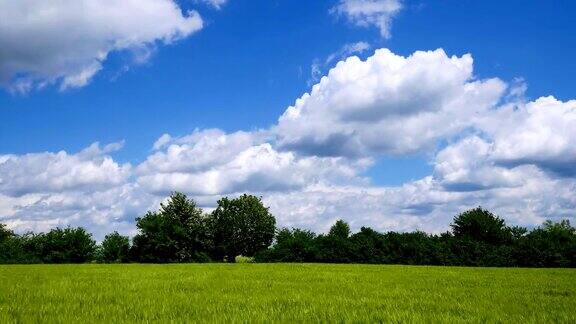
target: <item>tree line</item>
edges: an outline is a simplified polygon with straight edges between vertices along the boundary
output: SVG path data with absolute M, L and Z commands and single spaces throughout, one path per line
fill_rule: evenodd
M 326 234 L 317 234 L 309 230 L 294 228 L 276 229 L 276 219 L 258 197 L 246 194 L 234 199 L 221 198 L 212 213 L 204 213 L 193 200 L 180 193 L 174 193 L 159 209 L 136 219 L 138 233 L 131 239 L 116 232 L 106 235 L 101 244 L 97 244 L 90 233 L 81 227 L 56 228 L 44 233 L 27 233 L 19 236 L 0 223 L 0 263 L 39 263 L 132 262 L 155 263 L 206 262 L 235 262 L 240 255 L 256 262 L 306 262 L 476 266 L 567 267 L 576 267 L 576 230 L 566 219 L 558 222 L 546 221 L 542 226 L 532 229 L 506 225 L 503 219 L 480 207 L 466 211 L 454 217 L 450 231 L 439 234 L 429 234 L 421 231 L 381 233 L 364 226 L 356 233 L 352 233 L 346 221 L 338 220 Z

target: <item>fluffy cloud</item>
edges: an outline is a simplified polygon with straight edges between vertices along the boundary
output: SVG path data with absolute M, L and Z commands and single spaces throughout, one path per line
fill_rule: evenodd
M 340 62 L 307 93 L 298 99 L 280 118 L 275 130 L 281 147 L 307 154 L 330 156 L 361 156 L 379 154 L 404 154 L 418 151 L 435 144 L 437 140 L 454 134 L 474 124 L 475 116 L 481 116 L 498 102 L 507 86 L 498 79 L 476 80 L 473 75 L 473 61 L 470 55 L 448 57 L 443 50 L 416 52 L 408 57 L 396 55 L 386 49 L 381 49 L 364 61 L 354 56 Z
M 330 12 L 346 16 L 354 24 L 365 27 L 372 26 L 379 28 L 381 36 L 388 39 L 391 36 L 390 31 L 392 20 L 398 14 L 402 8 L 402 4 L 400 0 L 340 0 L 337 6 L 335 6 Z
M 345 219 L 356 231 L 362 226 L 369 226 L 381 231 L 404 231 L 417 229 L 438 233 L 446 230 L 453 217 L 462 211 L 482 205 L 505 219 L 510 224 L 525 226 L 533 226 L 541 224 L 546 219 L 558 220 L 568 218 L 574 221 L 574 210 L 576 206 L 576 181 L 572 179 L 553 179 L 546 177 L 529 178 L 522 186 L 471 191 L 449 191 L 430 176 L 421 180 L 408 183 L 398 187 L 340 186 L 316 186 L 288 193 L 272 193 L 264 196 L 265 202 L 270 205 L 272 212 L 278 217 L 280 226 L 303 227 L 325 232 L 338 219 Z
M 543 97 L 526 104 L 510 105 L 491 111 L 478 121 L 476 128 L 482 132 L 483 138 L 473 135 L 448 146 L 437 154 L 434 161 L 436 178 L 447 188 L 453 190 L 479 190 L 500 187 L 515 187 L 524 185 L 529 181 L 535 179 L 562 177 L 573 178 L 576 174 L 576 150 L 572 142 L 576 135 L 576 101 L 562 102 L 552 97 Z
M 156 206 L 161 199 L 148 194 L 131 181 L 132 169 L 130 164 L 119 164 L 109 154 L 121 148 L 123 143 L 114 143 L 103 146 L 95 143 L 80 152 L 73 154 L 62 151 L 54 153 L 50 152 L 0 156 L 0 221 L 19 231 L 35 230 L 44 231 L 56 226 L 85 226 L 95 233 L 97 238 L 102 238 L 104 234 L 113 230 L 118 230 L 125 233 L 132 233 L 134 229 L 134 218 L 149 208 Z
M 239 132 L 227 134 L 219 130 L 204 130 L 181 138 L 169 140 L 164 136 L 159 139 L 164 145 L 154 145 L 165 148 L 153 154 L 137 168 L 139 185 L 154 193 L 165 193 L 176 190 L 195 195 L 210 195 L 231 194 L 239 192 L 259 192 L 288 191 L 302 188 L 313 183 L 361 182 L 366 181 L 358 177 L 358 173 L 370 165 L 370 159 L 350 161 L 342 157 L 323 158 L 319 157 L 300 157 L 292 152 L 277 152 L 270 143 L 264 141 L 262 133 L 253 133 Z
M 405 58 L 386 50 L 379 50 L 365 61 L 353 57 L 341 62 L 281 116 L 277 125 L 265 130 L 227 133 L 217 129 L 198 130 L 181 138 L 163 134 L 153 145 L 153 152 L 136 167 L 114 161 L 110 154 L 121 147 L 121 142 L 103 146 L 95 144 L 76 154 L 63 152 L 0 156 L 0 221 L 18 230 L 44 230 L 53 226 L 84 225 L 100 237 L 107 231 L 118 229 L 126 233 L 134 233 L 133 218 L 154 207 L 172 190 L 187 192 L 203 207 L 211 208 L 222 195 L 235 195 L 245 192 L 261 195 L 282 226 L 300 226 L 324 232 L 338 217 L 349 221 L 354 229 L 367 225 L 382 231 L 419 229 L 438 232 L 445 230 L 452 217 L 463 210 L 481 205 L 504 217 L 509 223 L 527 226 L 537 225 L 546 219 L 573 218 L 576 207 L 576 151 L 571 142 L 576 138 L 576 101 L 562 102 L 550 96 L 527 102 L 513 88 L 506 93 L 507 84 L 497 79 L 479 80 L 474 77 L 472 56 L 449 57 L 441 50 L 415 53 Z M 434 170 L 431 175 L 397 186 L 373 186 L 363 173 L 382 155 L 403 154 L 427 150 Z
M 561 176 L 576 176 L 576 100 L 562 102 L 550 96 L 541 98 L 520 107 L 508 107 L 493 116 L 487 116 L 487 122 L 481 126 L 493 137 L 494 145 L 493 159 L 499 164 L 513 166 L 527 164 L 532 164 Z
M 540 175 L 541 171 L 533 166 L 527 165 L 518 166 L 511 168 L 498 165 L 494 160 L 493 154 L 494 144 L 486 141 L 476 136 L 472 136 L 447 147 L 439 152 L 435 157 L 434 166 L 434 176 L 446 189 L 454 191 L 471 191 L 488 189 L 498 187 L 516 187 L 525 184 L 525 180 Z
M 40 87 L 58 82 L 61 89 L 85 86 L 100 69 L 109 53 L 115 51 L 131 51 L 142 60 L 146 59 L 150 50 L 157 42 L 170 43 L 187 36 L 201 29 L 203 24 L 200 15 L 193 10 L 184 14 L 173 0 L 149 0 L 99 1 L 77 0 L 46 1 L 26 0 L 13 1 L 9 0 L 0 0 L 0 83 L 8 86 L 15 91 L 27 91 L 36 86 Z
M 123 184 L 130 175 L 131 166 L 127 164 L 121 165 L 105 154 L 122 147 L 120 143 L 114 143 L 101 148 L 97 142 L 77 154 L 69 154 L 64 151 L 53 153 L 48 152 L 42 153 L 34 153 L 22 155 L 10 155 L 0 156 L 0 192 L 12 196 L 18 196 L 30 193 L 38 193 L 59 192 L 71 190 L 86 190 L 91 191 L 116 185 Z
M 112 231 L 117 231 L 127 234 L 135 234 L 134 219 L 149 210 L 157 208 L 159 203 L 163 198 L 150 195 L 139 189 L 137 185 L 131 184 L 116 185 L 100 190 L 74 191 L 64 191 L 40 194 L 32 193 L 16 198 L 0 194 L 0 201 L 7 201 L 11 207 L 3 210 L 0 203 L 0 222 L 4 223 L 18 231 L 45 231 L 58 226 L 62 227 L 69 226 L 82 226 L 89 229 L 95 236 L 99 240 Z

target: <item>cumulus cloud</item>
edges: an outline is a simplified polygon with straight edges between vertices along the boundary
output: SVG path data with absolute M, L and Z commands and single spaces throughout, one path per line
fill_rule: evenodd
M 47 231 L 54 227 L 77 226 L 83 226 L 94 234 L 96 239 L 101 240 L 108 233 L 115 231 L 131 235 L 135 234 L 134 218 L 141 216 L 148 210 L 155 209 L 163 198 L 151 195 L 139 189 L 136 184 L 124 184 L 116 186 L 112 185 L 100 190 L 65 191 L 46 193 L 31 193 L 18 197 L 13 197 L 0 194 L 0 201 L 10 202 L 10 209 L 2 209 L 0 203 L 0 221 L 20 232 L 29 231 Z
M 398 187 L 340 186 L 309 187 L 303 190 L 286 193 L 272 193 L 264 196 L 265 202 L 270 205 L 272 212 L 278 217 L 280 226 L 302 227 L 326 232 L 336 219 L 343 219 L 350 223 L 353 229 L 357 230 L 362 226 L 369 226 L 380 231 L 408 231 L 417 229 L 437 233 L 446 231 L 453 217 L 462 211 L 482 205 L 505 219 L 510 224 L 524 226 L 533 226 L 541 224 L 546 219 L 558 220 L 568 218 L 574 221 L 574 209 L 576 205 L 576 181 L 572 179 L 553 179 L 546 177 L 529 178 L 523 186 L 472 191 L 449 191 L 430 176 L 421 180 L 410 182 Z
M 464 139 L 443 149 L 436 155 L 434 163 L 434 175 L 441 185 L 448 190 L 457 191 L 471 191 L 488 189 L 492 188 L 515 187 L 523 185 L 527 179 L 541 175 L 541 171 L 536 167 L 529 165 L 520 165 L 509 168 L 497 164 L 493 157 L 494 143 L 490 143 L 476 136 L 472 136 Z
M 519 107 L 508 107 L 502 111 L 486 118 L 487 123 L 481 126 L 493 137 L 494 145 L 493 159 L 499 164 L 513 166 L 525 164 L 532 164 L 561 176 L 576 176 L 576 100 L 562 102 L 551 96 L 540 98 Z
M 50 84 L 58 83 L 61 89 L 80 87 L 85 86 L 102 67 L 108 55 L 115 51 L 132 51 L 140 61 L 146 60 L 151 49 L 158 43 L 171 43 L 187 36 L 201 29 L 204 23 L 196 11 L 183 12 L 173 0 L 151 0 L 99 1 L 77 0 L 47 1 L 25 0 L 14 1 L 0 0 L 0 83 L 14 91 L 26 92 L 35 87 L 43 87 Z
M 139 185 L 154 193 L 165 193 L 176 190 L 196 195 L 208 195 L 231 194 L 244 191 L 255 192 L 289 191 L 302 188 L 312 183 L 332 182 L 366 182 L 357 175 L 371 164 L 371 160 L 367 159 L 350 161 L 342 157 L 323 158 L 319 157 L 300 157 L 292 152 L 279 152 L 258 133 L 239 132 L 227 134 L 219 130 L 196 131 L 191 135 L 173 140 L 164 149 L 153 154 L 137 168 Z M 158 140 L 163 141 L 164 136 Z
M 33 153 L 22 155 L 6 155 L 0 157 L 0 193 L 16 196 L 32 193 L 58 192 L 70 190 L 94 190 L 123 184 L 130 175 L 131 166 L 127 164 L 119 164 L 106 154 L 120 147 L 119 143 L 109 144 L 102 148 L 98 143 L 94 144 L 76 154 L 69 154 L 64 151 L 57 152 Z
M 364 61 L 354 56 L 340 62 L 307 93 L 302 96 L 281 116 L 275 129 L 281 147 L 307 154 L 327 156 L 361 156 L 377 154 L 404 154 L 418 151 L 435 144 L 437 140 L 454 134 L 472 125 L 475 119 L 494 106 L 500 99 L 506 88 L 505 83 L 498 79 L 477 80 L 473 76 L 473 58 L 469 55 L 448 57 L 443 50 L 417 52 L 407 57 L 396 55 L 386 49 L 380 49 Z
M 336 52 L 332 53 L 327 57 L 323 63 L 317 59 L 312 63 L 310 70 L 310 78 L 307 83 L 309 87 L 310 86 L 318 82 L 322 75 L 325 68 L 329 67 L 333 64 L 335 60 L 339 60 L 355 54 L 360 54 L 365 52 L 371 48 L 370 44 L 366 42 L 361 41 L 359 42 L 346 44 Z
M 576 101 L 561 101 L 549 96 L 526 102 L 517 86 L 510 86 L 498 79 L 479 80 L 474 76 L 472 56 L 448 56 L 441 50 L 415 53 L 405 58 L 386 50 L 379 50 L 365 61 L 352 57 L 340 62 L 280 117 L 278 124 L 263 130 L 228 133 L 218 129 L 199 129 L 185 136 L 161 135 L 143 162 L 134 167 L 116 162 L 110 154 L 122 147 L 122 143 L 94 144 L 75 154 L 64 152 L 0 156 L 0 221 L 18 230 L 42 230 L 59 225 L 84 225 L 99 235 L 118 228 L 128 234 L 134 231 L 133 218 L 154 207 L 172 190 L 186 192 L 203 207 L 211 208 L 222 195 L 237 195 L 244 192 L 261 195 L 278 219 L 280 226 L 300 226 L 324 232 L 338 217 L 349 221 L 354 229 L 367 225 L 379 230 L 409 230 L 444 231 L 453 216 L 466 209 L 481 205 L 504 217 L 509 223 L 527 226 L 537 225 L 546 219 L 573 218 L 576 207 L 576 151 L 571 142 L 576 138 Z M 374 186 L 364 174 L 380 156 L 403 154 L 428 151 L 434 173 L 398 186 Z
M 402 10 L 402 2 L 399 0 L 341 0 L 335 7 L 331 9 L 331 12 L 336 14 L 343 15 L 351 22 L 359 26 L 365 27 L 374 26 L 378 28 L 382 37 L 387 38 L 391 37 L 390 29 L 393 18 Z

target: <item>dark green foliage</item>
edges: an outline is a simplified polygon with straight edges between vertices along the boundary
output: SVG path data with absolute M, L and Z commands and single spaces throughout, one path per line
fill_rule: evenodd
M 129 261 L 129 256 L 130 244 L 129 237 L 120 235 L 118 232 L 113 232 L 113 233 L 106 235 L 100 247 L 100 255 L 101 261 L 106 262 L 111 262 L 120 263 Z
M 1 243 L 13 237 L 14 235 L 13 231 L 9 230 L 6 226 L 5 224 L 1 224 L 0 222 L 0 243 Z
M 316 260 L 316 255 L 317 251 L 315 242 L 316 236 L 313 232 L 307 230 L 295 229 L 281 229 L 276 236 L 276 242 L 272 248 L 262 253 L 256 254 L 256 260 L 259 261 L 274 260 L 280 262 L 312 262 Z
M 206 222 L 201 210 L 194 201 L 189 199 L 183 193 L 173 193 L 167 203 L 162 205 L 158 212 L 148 212 L 144 217 L 135 219 L 140 233 L 134 237 L 131 254 L 134 259 L 141 262 L 165 263 L 172 262 L 183 262 L 206 261 L 207 237 Z
M 209 229 L 213 246 L 212 255 L 217 260 L 226 260 L 230 262 L 234 262 L 236 256 L 241 255 L 251 257 L 257 253 L 268 248 L 274 238 L 276 221 L 274 217 L 262 203 L 261 199 L 255 196 L 245 194 L 235 199 L 223 198 L 219 200 L 217 208 L 210 214 L 209 221 Z
M 350 228 L 348 224 L 342 220 L 338 220 L 331 228 L 328 234 L 318 236 L 316 240 L 317 244 L 317 257 L 319 262 L 336 263 L 348 263 L 354 260 L 352 252 L 352 245 L 349 239 L 350 232 Z
M 541 227 L 534 230 L 519 239 L 519 243 L 515 250 L 515 255 L 519 265 L 524 266 L 551 267 L 576 267 L 576 229 L 570 225 L 569 220 L 563 220 L 557 223 L 546 221 Z
M 238 256 L 248 257 L 241 259 L 262 262 L 311 262 L 434 265 L 513 267 L 576 267 L 576 230 L 566 219 L 559 222 L 546 221 L 542 226 L 529 231 L 521 227 L 507 227 L 503 219 L 479 207 L 462 213 L 454 218 L 451 232 L 433 235 L 418 231 L 402 233 L 396 232 L 380 233 L 368 227 L 362 227 L 359 232 L 351 234 L 350 226 L 342 220 L 336 221 L 327 234 L 317 235 L 311 231 L 294 228 L 276 231 L 274 218 L 258 197 L 246 195 L 233 199 L 223 198 L 218 202 L 218 206 L 210 215 L 204 215 L 194 202 L 181 193 L 174 193 L 158 212 L 148 212 L 143 218 L 137 218 L 137 226 L 140 231 L 133 239 L 132 248 L 128 238 L 115 232 L 106 236 L 97 251 L 90 234 L 82 228 L 58 228 L 46 233 L 17 235 L 0 223 L 0 263 L 78 263 L 94 261 L 109 262 L 208 262 L 212 260 L 235 262 Z M 270 246 L 275 236 L 275 243 Z
M 496 216 L 490 212 L 479 207 L 460 214 L 454 220 L 451 226 L 455 237 L 462 238 L 468 238 L 472 240 L 489 244 L 501 244 L 510 242 L 512 238 L 512 234 L 510 230 L 505 224 L 504 220 Z
M 481 208 L 476 208 L 458 215 L 452 225 L 453 233 L 448 232 L 437 235 L 431 235 L 418 231 L 406 233 L 390 232 L 382 234 L 363 226 L 359 232 L 351 235 L 349 227 L 346 223 L 340 220 L 336 222 L 327 235 L 316 236 L 311 231 L 304 235 L 295 235 L 304 232 L 297 229 L 280 231 L 273 246 L 264 253 L 260 254 L 258 260 L 269 262 L 323 262 L 393 264 L 438 265 L 481 266 L 503 267 L 508 266 L 556 267 L 576 267 L 576 229 L 566 220 L 556 223 L 548 221 L 541 227 L 528 232 L 524 227 L 507 227 L 502 219 Z
M 384 235 L 375 231 L 368 227 L 362 227 L 359 232 L 352 235 L 350 239 L 352 248 L 353 262 L 362 263 L 370 263 L 375 264 L 382 263 L 386 263 L 388 260 L 385 250 L 385 246 Z
M 0 223 L 0 264 L 11 263 L 25 263 L 27 259 L 25 256 L 21 241 L 18 236 L 15 235 L 13 231 L 9 230 L 5 225 Z
M 36 234 L 28 234 L 20 238 L 21 240 L 21 245 L 26 253 L 32 258 L 31 262 L 54 263 L 83 263 L 93 260 L 96 249 L 96 244 L 91 235 L 85 229 L 80 227 L 74 228 L 69 227 L 67 228 L 59 228 L 53 229 L 46 233 Z

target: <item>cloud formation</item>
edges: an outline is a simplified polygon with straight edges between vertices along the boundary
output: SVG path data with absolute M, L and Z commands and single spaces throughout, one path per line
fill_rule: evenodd
M 100 188 L 107 188 L 123 184 L 131 174 L 131 166 L 127 164 L 120 165 L 106 154 L 121 148 L 121 144 L 117 143 L 110 144 L 101 149 L 99 143 L 95 143 L 76 154 L 69 154 L 64 151 L 57 152 L 33 153 L 22 155 L 8 155 L 0 156 L 0 192 L 13 196 L 19 196 L 31 193 L 50 193 L 79 190 L 94 191 Z
M 326 158 L 313 156 L 309 157 L 301 157 L 292 152 L 280 152 L 273 148 L 272 144 L 266 141 L 266 135 L 258 132 L 239 132 L 228 134 L 216 129 L 209 130 L 197 131 L 185 137 L 170 140 L 137 167 L 138 179 L 140 186 L 152 192 L 165 194 L 176 189 L 193 195 L 217 195 L 241 193 L 245 191 L 262 193 L 278 191 L 282 192 L 300 189 L 314 183 L 335 183 L 366 182 L 357 175 L 372 163 L 369 159 L 351 161 L 341 157 Z M 165 141 L 166 137 L 161 137 L 156 143 Z
M 393 18 L 402 10 L 402 1 L 398 0 L 341 0 L 335 7 L 331 9 L 331 12 L 339 15 L 343 15 L 351 22 L 359 26 L 365 27 L 374 26 L 378 28 L 382 37 L 387 38 L 391 37 L 390 29 Z
M 506 84 L 498 79 L 476 80 L 473 74 L 473 61 L 471 55 L 449 56 L 441 49 L 433 51 L 418 51 L 407 57 L 396 55 L 386 49 L 380 49 L 364 61 L 355 56 L 340 62 L 307 93 L 302 96 L 281 116 L 275 129 L 278 139 L 279 146 L 305 154 L 327 156 L 367 156 L 382 154 L 405 154 L 419 151 L 434 145 L 438 140 L 454 134 L 472 125 L 477 117 L 481 116 L 498 102 L 506 89 Z
M 194 11 L 183 13 L 174 0 L 147 0 L 99 1 L 77 0 L 46 1 L 26 0 L 13 1 L 9 0 L 0 0 L 0 83 L 13 91 L 26 92 L 35 87 L 42 87 L 52 84 L 59 84 L 60 89 L 75 88 L 85 86 L 103 66 L 109 54 L 116 51 L 130 51 L 136 56 L 135 61 L 145 61 L 156 44 L 160 43 L 168 44 L 183 38 L 201 29 L 204 24 L 199 14 Z
M 229 1 L 227 0 L 196 0 L 196 2 L 202 2 L 214 8 L 219 10 L 220 9 Z
M 153 151 L 138 165 L 120 164 L 111 156 L 121 143 L 102 146 L 95 144 L 75 154 L 64 152 L 0 156 L 0 221 L 18 230 L 43 229 L 57 225 L 83 225 L 100 234 L 119 228 L 127 234 L 134 230 L 133 218 L 158 204 L 170 191 L 179 190 L 189 194 L 203 207 L 212 208 L 219 197 L 247 192 L 263 196 L 282 226 L 298 226 L 324 231 L 339 217 L 349 221 L 354 229 L 366 224 L 380 230 L 422 230 L 438 232 L 445 230 L 452 217 L 463 210 L 481 205 L 495 212 L 512 224 L 534 226 L 547 219 L 573 218 L 576 207 L 576 151 L 572 142 L 576 135 L 576 101 L 561 101 L 550 96 L 528 101 L 512 86 L 499 79 L 479 79 L 474 76 L 472 55 L 449 56 L 442 50 L 416 52 L 406 58 L 383 49 L 363 61 L 354 56 L 341 61 L 280 117 L 278 123 L 268 129 L 227 133 L 218 129 L 199 129 L 186 136 L 161 135 L 153 145 Z M 397 186 L 375 186 L 364 174 L 382 156 L 411 154 L 429 153 L 433 174 Z

